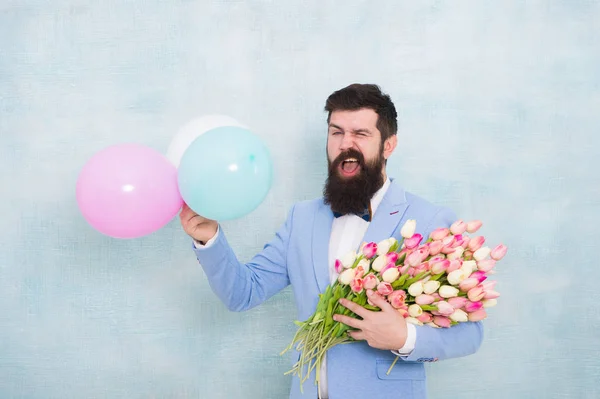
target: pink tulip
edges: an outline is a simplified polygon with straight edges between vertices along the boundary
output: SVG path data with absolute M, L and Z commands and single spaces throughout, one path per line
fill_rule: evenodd
M 353 292 L 358 293 L 362 292 L 362 291 L 364 287 L 364 282 L 362 278 L 355 278 L 351 283 L 350 285 Z
M 395 290 L 387 296 L 387 298 L 390 303 L 394 308 L 399 309 L 405 307 L 405 303 L 406 293 L 404 290 Z
M 450 232 L 455 235 L 459 235 L 464 233 L 467 229 L 467 224 L 462 220 L 456 220 L 450 227 Z
M 477 231 L 481 228 L 482 224 L 483 223 L 479 220 L 475 220 L 467 223 L 467 232 L 471 234 L 475 233 Z
M 429 260 L 429 262 L 433 263 L 445 260 L 446 259 L 444 255 L 438 255 L 431 257 Z
M 507 248 L 504 244 L 500 244 L 492 250 L 490 255 L 492 259 L 496 260 L 497 261 L 501 259 L 505 256 L 507 252 Z
M 413 252 L 409 255 L 408 256 L 406 260 L 406 263 L 413 267 L 419 265 L 426 258 L 428 254 L 426 253 L 424 249 L 418 249 Z
M 443 247 L 443 245 L 442 241 L 438 240 L 437 241 L 433 241 L 429 243 L 429 251 L 430 255 L 434 256 L 439 254 L 441 251 Z
M 336 259 L 335 262 L 335 270 L 338 274 L 343 270 L 343 266 L 342 262 L 338 259 Z
M 442 298 L 439 294 L 440 293 L 436 292 L 432 294 L 429 294 L 434 297 L 435 301 L 439 301 L 443 299 Z
M 437 307 L 437 311 L 440 315 L 444 316 L 448 316 L 452 314 L 455 310 L 455 309 L 449 302 L 445 301 L 440 301 L 435 303 Z
M 462 265 L 462 261 L 459 259 L 455 259 L 451 261 L 450 261 L 449 265 L 446 271 L 448 274 L 456 270 L 460 269 Z
M 494 289 L 496 284 L 497 284 L 497 281 L 487 281 L 482 283 L 482 287 L 484 288 L 484 291 L 490 291 Z
M 433 323 L 440 327 L 444 328 L 448 328 L 451 326 L 451 322 L 449 318 L 448 317 L 440 316 L 434 316 L 433 319 Z
M 479 281 L 475 278 L 467 278 L 459 283 L 459 287 L 461 291 L 466 292 L 467 292 L 479 284 Z
M 394 291 L 390 283 L 384 282 L 380 282 L 377 286 L 377 291 L 380 295 L 384 296 L 388 296 L 390 294 Z
M 433 241 L 440 240 L 441 240 L 447 237 L 449 233 L 450 232 L 448 228 L 437 228 L 431 232 L 430 237 Z
M 361 278 L 364 276 L 365 272 L 365 270 L 363 266 L 357 266 L 355 269 L 355 278 Z
M 402 275 L 407 274 L 410 268 L 410 265 L 405 265 L 399 268 L 401 276 Z
M 415 248 L 418 247 L 421 242 L 423 238 L 423 236 L 422 235 L 417 233 L 418 234 L 414 234 L 411 238 L 405 239 L 404 243 L 406 248 L 410 250 Z
M 454 309 L 459 309 L 463 307 L 467 302 L 468 301 L 467 298 L 463 297 L 454 297 L 447 299 L 447 301 Z
M 465 311 L 469 313 L 477 311 L 483 307 L 483 303 L 480 301 L 475 302 L 467 301 L 463 308 L 464 308 Z
M 461 247 L 466 248 L 466 244 L 468 243 L 469 238 L 468 236 L 460 235 L 456 235 L 453 243 L 452 246 L 454 248 L 461 246 Z
M 442 247 L 441 252 L 443 254 L 447 255 L 452 253 L 456 251 L 456 249 L 452 247 L 452 244 Z
M 429 271 L 429 265 L 426 261 L 425 263 L 421 263 L 421 264 L 415 267 L 415 271 L 417 275 L 418 274 L 424 272 Z
M 477 285 L 469 290 L 467 294 L 468 299 L 473 302 L 479 301 L 480 300 L 484 298 L 485 292 L 482 286 L 481 285 Z
M 483 260 L 477 261 L 477 269 L 481 271 L 487 273 L 491 271 L 494 268 L 496 261 L 492 259 L 485 259 Z
M 409 315 L 407 306 L 406 308 L 403 307 L 396 310 L 405 318 L 407 318 Z
M 468 317 L 469 321 L 473 322 L 477 322 L 482 320 L 486 318 L 487 316 L 486 309 L 482 308 L 478 310 L 468 314 Z
M 438 274 L 446 271 L 450 265 L 450 261 L 446 259 L 439 261 L 432 264 L 430 259 L 430 263 L 431 265 L 430 269 L 433 274 Z
M 372 290 L 376 288 L 379 283 L 379 281 L 377 277 L 372 273 L 371 273 L 364 277 L 363 281 L 363 285 L 365 289 L 370 289 Z
M 428 312 L 424 312 L 424 313 L 417 317 L 417 321 L 418 320 L 423 323 L 427 323 L 432 321 L 433 320 L 433 316 L 429 313 Z
M 427 244 L 419 246 L 416 251 L 420 253 L 421 255 L 421 262 L 425 260 L 429 255 L 429 245 Z
M 377 244 L 373 242 L 370 242 L 363 247 L 362 250 L 363 255 L 368 259 L 370 259 L 376 255 L 377 251 Z
M 385 255 L 388 262 L 394 263 L 394 265 L 397 261 L 399 256 L 397 252 L 390 252 Z
M 482 236 L 478 236 L 470 239 L 469 243 L 468 243 L 467 247 L 470 251 L 474 252 L 480 248 L 482 247 L 485 242 L 485 238 Z
M 485 291 L 484 298 L 485 299 L 495 299 L 499 297 L 501 295 L 497 292 L 492 290 L 488 290 L 490 291 Z
M 455 240 L 455 237 L 453 236 L 448 236 L 444 238 L 443 237 L 442 242 L 444 247 L 451 247 Z
M 479 270 L 474 272 L 468 277 L 477 279 L 479 283 L 483 282 L 484 281 L 487 279 L 485 272 Z
M 419 305 L 428 305 L 434 302 L 436 300 L 435 299 L 432 295 L 424 294 L 420 294 L 422 295 L 418 295 L 415 299 L 415 303 L 416 303 Z

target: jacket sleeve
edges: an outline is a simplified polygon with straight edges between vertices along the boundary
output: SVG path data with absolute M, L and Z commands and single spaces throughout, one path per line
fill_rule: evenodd
M 423 326 L 416 326 L 416 338 L 415 347 L 410 355 L 401 357 L 405 361 L 423 361 L 442 360 L 450 358 L 461 357 L 475 353 L 481 345 L 483 338 L 483 326 L 482 322 L 463 322 L 449 328 L 436 328 L 425 325 Z M 428 237 L 430 232 L 439 227 L 449 227 L 456 219 L 454 212 L 447 208 L 439 208 L 437 212 L 430 222 L 425 231 L 424 237 Z
M 219 226 L 219 233 L 214 243 L 206 248 L 194 248 L 197 258 L 205 273 L 213 291 L 227 307 L 230 311 L 243 311 L 248 310 L 264 302 L 290 284 L 287 267 L 287 251 L 292 225 L 294 208 L 292 207 L 285 222 L 270 242 L 266 244 L 261 252 L 253 257 L 249 263 L 240 263 L 232 249 L 229 245 L 221 226 Z

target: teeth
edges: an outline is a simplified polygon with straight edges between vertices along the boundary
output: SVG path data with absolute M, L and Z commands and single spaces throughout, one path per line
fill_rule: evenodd
M 354 158 L 349 158 L 345 160 L 343 161 L 345 162 L 358 162 L 358 160 Z

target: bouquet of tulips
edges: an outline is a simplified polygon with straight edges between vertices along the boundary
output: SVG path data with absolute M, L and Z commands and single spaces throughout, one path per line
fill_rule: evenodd
M 477 220 L 466 223 L 460 219 L 447 228 L 438 228 L 432 232 L 425 243 L 421 234 L 415 234 L 416 220 L 409 220 L 402 226 L 400 242 L 392 237 L 377 243 L 364 243 L 358 253 L 352 252 L 335 261 L 335 267 L 338 277 L 334 284 L 328 286 L 325 292 L 321 294 L 316 310 L 308 320 L 296 323 L 299 327 L 292 341 L 282 354 L 295 347 L 300 353 L 300 359 L 287 374 L 297 375 L 303 384 L 315 369 L 318 384 L 322 360 L 327 350 L 338 344 L 354 342 L 345 332 L 351 327 L 333 320 L 333 314 L 353 315 L 352 311 L 338 304 L 340 298 L 345 298 L 373 311 L 381 310 L 368 301 L 366 289 L 375 290 L 389 302 L 410 323 L 438 328 L 448 328 L 462 322 L 483 320 L 487 317 L 486 309 L 495 305 L 499 293 L 494 290 L 495 281 L 487 281 L 488 276 L 494 273 L 494 264 L 505 256 L 508 247 L 501 244 L 492 249 L 484 244 L 486 239 L 482 236 L 468 236 L 480 230 L 482 222 Z

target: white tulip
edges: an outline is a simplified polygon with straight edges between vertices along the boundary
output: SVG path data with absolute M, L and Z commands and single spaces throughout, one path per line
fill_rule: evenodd
M 440 287 L 439 291 L 439 295 L 444 298 L 449 298 L 456 297 L 459 293 L 459 289 L 455 287 L 451 286 L 445 285 Z
M 468 321 L 468 317 L 467 313 L 460 309 L 455 309 L 453 313 L 449 316 L 451 320 L 452 320 L 456 322 L 466 322 Z
M 351 251 L 344 255 L 341 259 L 342 265 L 343 263 L 344 268 L 351 268 L 356 260 L 357 254 L 355 251 Z
M 461 267 L 461 268 L 465 273 L 468 277 L 469 276 L 473 273 L 473 271 L 477 270 L 477 265 L 476 261 L 470 260 L 468 261 L 464 261 Z
M 408 219 L 405 223 L 401 229 L 401 236 L 405 238 L 409 238 L 413 236 L 415 232 L 416 228 L 416 220 L 412 219 Z
M 339 275 L 338 280 L 342 285 L 349 285 L 355 277 L 355 269 L 351 268 L 347 269 L 346 269 Z
M 453 248 L 455 249 L 454 252 L 451 253 L 447 255 L 447 259 L 452 260 L 450 261 L 461 258 L 464 252 L 464 248 L 459 246 L 460 247 Z
M 423 313 L 423 311 L 421 307 L 417 304 L 413 304 L 409 306 L 408 311 L 410 316 L 416 318 L 422 315 Z
M 391 244 L 389 240 L 388 239 L 384 239 L 386 240 L 383 240 L 377 244 L 377 255 L 384 255 L 388 253 L 391 247 Z
M 480 261 L 486 258 L 491 253 L 491 249 L 488 247 L 481 247 L 481 248 L 474 252 L 473 257 L 476 261 Z
M 383 267 L 387 264 L 387 259 L 385 255 L 380 255 L 372 262 L 371 266 L 373 270 L 377 272 L 381 271 Z
M 388 283 L 392 283 L 397 280 L 400 274 L 400 270 L 396 267 L 390 267 L 383 273 L 382 278 L 383 281 Z
M 422 294 L 424 289 L 424 286 L 422 281 L 418 281 L 414 283 L 408 288 L 408 293 L 414 297 L 415 297 Z
M 438 281 L 427 281 L 424 285 L 424 287 L 423 292 L 426 294 L 431 294 L 437 291 L 440 286 L 440 282 Z
M 457 269 L 448 274 L 447 278 L 449 283 L 454 286 L 460 284 L 463 280 L 467 278 L 468 275 L 462 270 L 461 269 Z
M 488 308 L 493 307 L 497 305 L 497 299 L 484 299 L 482 302 L 484 308 Z

